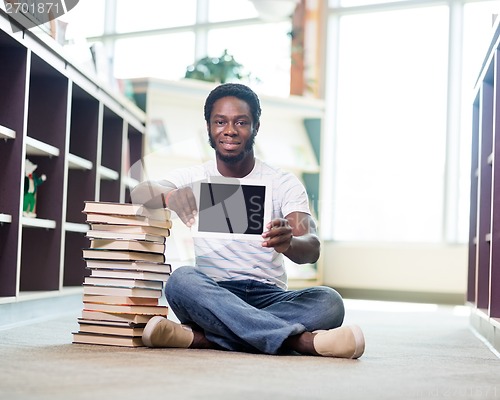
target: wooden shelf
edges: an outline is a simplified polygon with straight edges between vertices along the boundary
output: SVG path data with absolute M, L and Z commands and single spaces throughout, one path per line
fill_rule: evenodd
M 2 168 L 0 183 L 0 226 L 0 239 L 2 255 L 0 259 L 0 303 L 9 303 L 21 300 L 59 296 L 67 291 L 62 289 L 81 286 L 86 271 L 81 249 L 89 244 L 85 234 L 89 228 L 82 211 L 85 200 L 110 201 L 124 201 L 130 194 L 131 181 L 122 178 L 128 175 L 125 166 L 139 161 L 143 155 L 143 137 L 146 114 L 123 96 L 102 85 L 97 77 L 79 68 L 48 38 L 41 38 L 32 29 L 17 33 L 12 32 L 9 17 L 0 6 L 0 58 L 3 64 L 0 79 L 0 157 Z M 27 157 L 37 166 L 37 174 L 48 176 L 36 193 L 37 218 L 24 217 L 23 213 L 24 163 Z
M 500 272 L 500 206 L 500 167 L 496 161 L 500 155 L 500 139 L 496 133 L 500 127 L 495 112 L 500 92 L 500 67 L 496 57 L 500 48 L 500 20 L 496 19 L 493 29 L 493 36 L 474 90 L 475 95 L 472 104 L 471 178 L 469 232 L 469 252 L 467 286 L 467 300 L 472 308 L 471 323 L 496 349 L 500 350 L 500 335 L 495 335 L 500 317 Z
M 65 230 L 69 232 L 86 233 L 90 228 L 88 224 L 74 223 L 70 222 L 66 222 L 65 225 Z
M 51 145 L 38 140 L 31 137 L 26 137 L 26 155 L 43 156 L 53 157 L 58 157 L 60 153 L 59 149 Z
M 22 223 L 23 227 L 43 228 L 48 229 L 56 229 L 56 222 L 57 221 L 39 218 L 24 217 L 23 215 L 22 219 Z
M 0 224 L 5 223 L 11 223 L 12 221 L 12 216 L 8 214 L 0 213 Z
M 16 135 L 16 132 L 13 130 L 4 126 L 0 125 L 0 139 L 15 139 Z
M 129 177 L 124 177 L 123 181 L 126 186 L 131 189 L 133 188 L 140 183 L 139 181 L 133 178 Z
M 100 175 L 103 180 L 117 181 L 119 178 L 119 173 L 116 171 L 106 167 L 102 166 L 101 165 L 98 169 Z
M 81 157 L 77 156 L 73 154 L 68 154 L 68 168 L 72 169 L 85 170 L 92 170 L 93 168 L 93 164 L 92 162 Z

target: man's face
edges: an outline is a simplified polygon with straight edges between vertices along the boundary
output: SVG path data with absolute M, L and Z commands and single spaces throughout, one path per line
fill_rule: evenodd
M 255 137 L 259 127 L 253 123 L 250 107 L 245 101 L 232 96 L 221 98 L 214 103 L 209 122 L 207 125 L 209 136 L 210 145 L 214 148 L 219 159 L 227 163 L 235 163 L 241 161 L 246 155 L 252 151 Z

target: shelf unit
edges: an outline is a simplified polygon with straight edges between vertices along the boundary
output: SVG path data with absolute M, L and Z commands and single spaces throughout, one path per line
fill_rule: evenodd
M 500 349 L 500 159 L 500 24 L 498 18 L 493 30 L 493 36 L 479 75 L 474 92 L 473 110 L 471 173 L 470 224 L 467 300 L 472 309 L 471 318 L 471 325 L 492 344 L 499 351 Z
M 130 189 L 142 176 L 129 176 L 130 164 L 141 160 L 146 119 L 144 112 L 127 99 L 97 81 L 93 75 L 82 70 L 64 55 L 64 49 L 38 28 L 13 33 L 10 20 L 0 8 L 0 130 L 0 166 L 2 173 L 0 184 L 0 304 L 29 299 L 44 299 L 78 291 L 86 274 L 85 264 L 82 258 L 82 248 L 89 246 L 85 234 L 88 228 L 82 211 L 86 200 L 116 201 L 130 201 Z M 22 216 L 26 157 L 37 166 L 36 174 L 46 174 L 47 180 L 38 188 L 36 218 Z
M 144 165 L 147 171 L 147 179 L 164 179 L 163 173 L 167 169 L 200 164 L 214 157 L 214 152 L 208 143 L 206 125 L 203 115 L 203 108 L 207 95 L 218 84 L 189 79 L 178 81 L 171 81 L 154 78 L 140 78 L 131 80 L 137 104 L 147 112 L 146 135 L 144 158 Z M 318 205 L 320 176 L 319 159 L 324 111 L 324 101 L 297 96 L 285 98 L 271 96 L 259 95 L 262 111 L 261 124 L 255 145 L 256 156 L 270 164 L 292 172 L 303 181 L 309 195 L 311 209 L 317 219 L 319 209 Z M 322 258 L 316 264 L 306 265 L 298 265 L 286 259 L 290 287 L 303 287 L 322 283 Z M 193 262 L 194 254 L 188 233 L 181 224 L 174 225 L 176 234 L 171 247 L 178 246 L 177 253 L 190 259 L 182 261 Z M 284 131 L 287 138 L 286 143 L 282 142 Z

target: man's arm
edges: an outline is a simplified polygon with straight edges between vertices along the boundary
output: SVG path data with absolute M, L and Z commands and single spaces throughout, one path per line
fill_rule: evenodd
M 262 235 L 265 241 L 262 244 L 263 247 L 272 247 L 278 252 L 282 253 L 297 264 L 312 263 L 318 260 L 320 253 L 320 242 L 317 233 L 316 224 L 314 220 L 309 214 L 301 212 L 293 212 L 282 219 L 276 219 L 270 222 L 267 227 L 269 229 Z
M 142 204 L 149 208 L 165 208 L 165 197 L 167 193 L 175 189 L 176 189 L 175 185 L 167 181 L 163 181 L 159 182 L 155 181 L 144 181 L 135 186 L 131 192 L 131 197 L 132 203 L 137 204 Z
M 144 204 L 146 207 L 155 208 L 162 208 L 167 207 L 175 212 L 180 219 L 190 228 L 195 222 L 194 218 L 197 212 L 196 201 L 192 189 L 188 187 L 178 189 L 175 185 L 168 181 L 155 182 L 151 181 L 145 181 L 136 186 L 131 193 L 132 203 Z

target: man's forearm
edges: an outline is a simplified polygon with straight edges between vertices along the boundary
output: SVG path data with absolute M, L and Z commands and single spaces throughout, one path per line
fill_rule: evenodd
M 164 197 L 167 193 L 176 187 L 172 185 L 167 182 L 163 183 L 152 181 L 145 181 L 140 183 L 133 189 L 131 193 L 131 197 L 132 203 L 139 204 L 143 204 L 150 208 L 165 208 Z
M 291 241 L 290 246 L 283 254 L 286 256 L 292 261 L 298 264 L 313 263 L 317 261 L 320 255 L 320 242 L 317 236 L 313 234 L 308 234 L 300 236 L 293 236 Z

